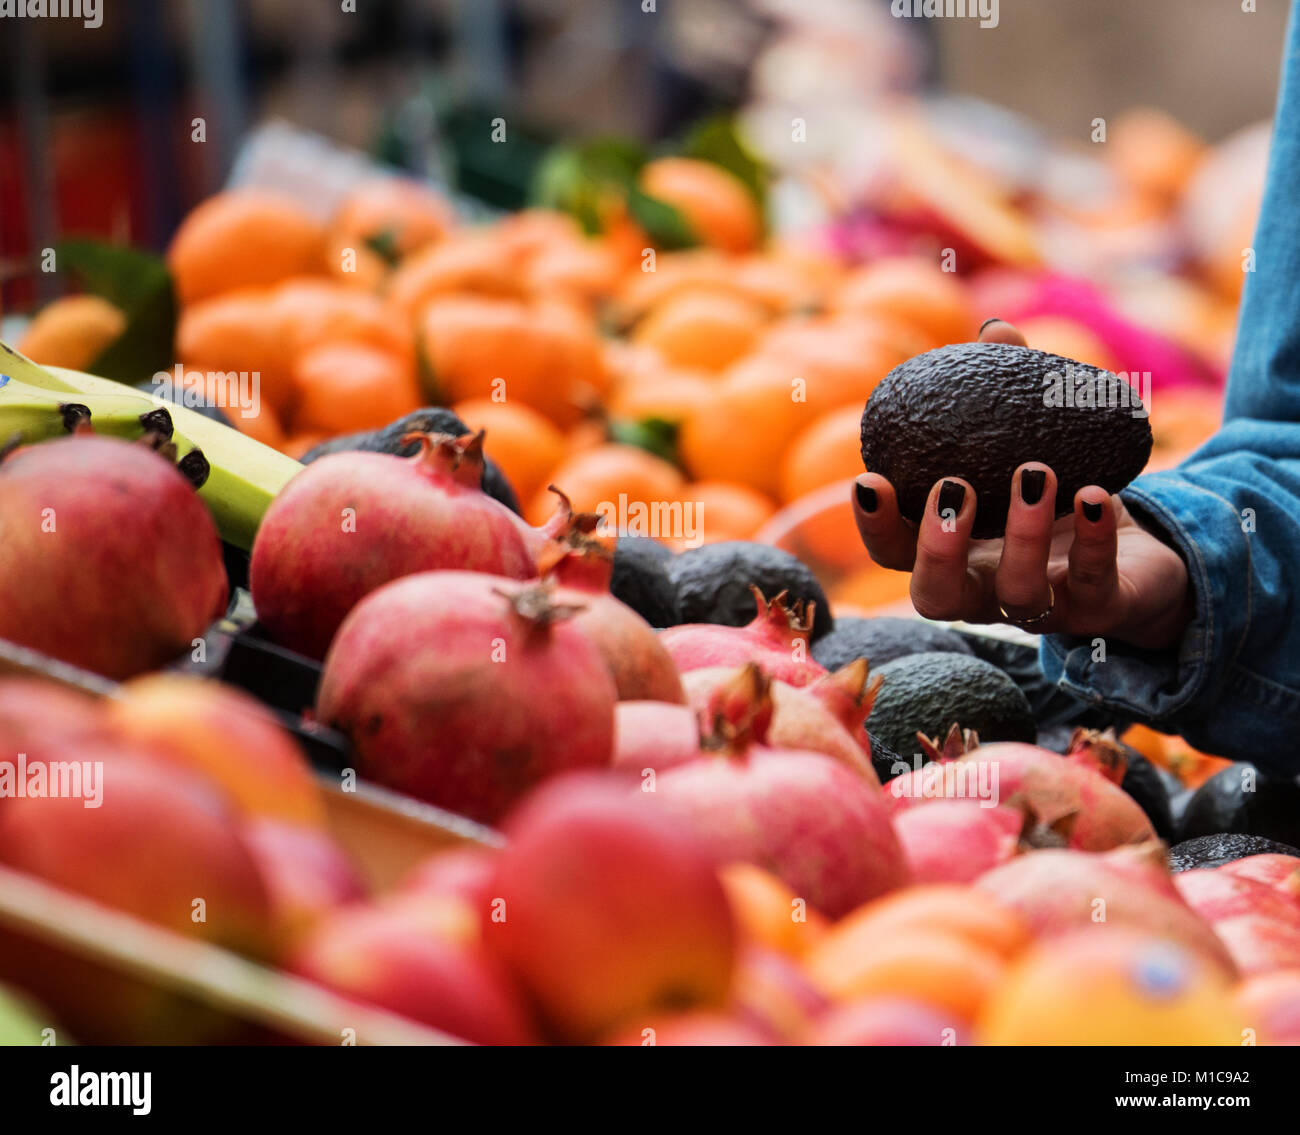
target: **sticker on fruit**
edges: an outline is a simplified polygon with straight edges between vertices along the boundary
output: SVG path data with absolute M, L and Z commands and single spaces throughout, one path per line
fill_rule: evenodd
M 292 1099 L 300 1119 L 374 1124 L 376 1104 L 419 1106 L 425 1082 L 349 1055 L 348 1091 L 322 1090 L 322 1047 L 1013 1047 L 1018 1103 L 1106 1123 L 1118 1109 L 1283 1107 L 1291 1082 L 1251 1049 L 1300 1045 L 1300 357 L 1293 342 L 1300 277 L 1300 0 L 1221 3 L 1079 0 L 605 0 L 84 2 L 0 3 L 0 610 L 0 1045 L 0 1084 L 14 1127 L 70 1107 L 247 1124 L 258 1094 Z M 989 1078 L 977 1053 L 951 1057 L 924 1119 L 958 1124 Z M 131 1052 L 28 1065 L 58 1045 Z

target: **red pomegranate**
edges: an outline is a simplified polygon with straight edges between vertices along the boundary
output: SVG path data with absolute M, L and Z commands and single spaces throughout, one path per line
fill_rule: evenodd
M 907 809 L 895 815 L 894 826 L 916 883 L 968 883 L 1017 853 L 1023 817 L 1018 810 L 1005 806 L 987 808 L 972 800 L 938 800 L 923 808 Z
M 615 743 L 613 761 L 614 767 L 636 775 L 647 769 L 658 772 L 700 757 L 699 726 L 696 712 L 688 706 L 656 701 L 620 701 L 615 709 Z
M 773 872 L 818 911 L 833 918 L 909 881 L 906 864 L 879 790 L 834 758 L 821 753 L 772 747 L 764 743 L 772 712 L 768 679 L 752 662 L 737 672 L 734 682 L 718 690 L 709 716 L 713 725 L 705 747 L 715 750 L 706 758 L 679 765 L 659 775 L 652 788 L 663 807 L 691 824 L 719 862 L 748 861 Z
M 326 657 L 317 703 L 318 718 L 350 736 L 364 774 L 380 783 L 487 823 L 496 820 L 527 790 L 551 774 L 569 769 L 607 765 L 613 753 L 615 688 L 599 651 L 569 619 L 574 609 L 555 602 L 552 588 L 471 572 L 425 572 L 394 581 L 366 597 L 344 621 Z
M 111 678 L 122 679 L 155 668 L 186 652 L 226 608 L 227 586 L 220 539 L 212 519 L 190 481 L 172 463 L 149 446 L 87 433 L 18 448 L 0 466 L 0 636 Z
M 1296 922 L 1277 919 L 1258 913 L 1246 913 L 1215 921 L 1214 931 L 1230 953 L 1239 971 L 1244 975 L 1251 975 L 1300 968 L 1300 926 Z
M 1154 830 L 1140 806 L 1111 779 L 1124 774 L 1121 760 L 1110 756 L 1111 745 L 1105 735 L 1079 730 L 1066 757 L 1032 745 L 1011 742 L 981 745 L 972 737 L 970 750 L 954 757 L 955 732 L 947 737 L 941 754 L 933 742 L 922 742 L 934 761 L 891 780 L 884 791 L 895 813 L 939 799 L 972 799 L 1014 806 L 1025 811 L 1034 821 L 1024 835 L 1031 846 L 1066 846 L 1080 850 L 1098 851 L 1154 838 Z
M 592 513 L 574 514 L 568 497 L 551 487 L 561 501 L 549 526 L 555 526 L 555 536 L 538 552 L 537 569 L 542 578 L 557 583 L 556 601 L 580 607 L 573 621 L 597 645 L 615 681 L 619 699 L 681 703 L 686 701 L 677 667 L 656 632 L 646 620 L 610 593 L 616 537 L 598 533 L 599 516 Z
M 809 642 L 815 604 L 809 603 L 806 615 L 802 601 L 796 601 L 787 608 L 784 591 L 768 602 L 758 587 L 752 587 L 758 609 L 757 617 L 743 628 L 714 624 L 686 624 L 662 630 L 659 637 L 682 673 L 709 667 L 735 667 L 751 662 L 758 663 L 768 675 L 794 686 L 805 686 L 827 673 L 810 655 Z
M 1223 865 L 1220 869 L 1229 874 L 1255 880 L 1266 884 L 1280 891 L 1300 904 L 1300 858 L 1284 854 L 1262 854 L 1243 857 Z
M 810 685 L 800 688 L 779 680 L 771 680 L 772 717 L 766 735 L 769 746 L 805 750 L 832 755 L 876 787 L 880 784 L 871 762 L 870 742 L 863 727 L 880 686 L 880 678 L 868 682 L 868 663 L 861 658 L 835 672 L 816 678 Z M 710 667 L 685 673 L 683 680 L 689 702 L 700 712 L 705 712 L 716 691 L 734 678 L 735 670 L 727 667 Z
M 533 563 L 509 510 L 481 491 L 483 432 L 476 435 L 409 434 L 402 441 L 419 441 L 421 450 L 410 458 L 367 452 L 341 452 L 311 463 L 284 488 L 268 509 L 256 536 L 251 558 L 250 587 L 259 619 L 276 642 L 314 658 L 322 658 L 344 617 L 366 595 L 388 581 L 417 572 L 439 569 L 475 571 L 524 580 L 535 575 Z
M 1300 930 L 1300 901 L 1285 895 L 1265 882 L 1217 869 L 1194 869 L 1173 875 L 1175 885 L 1183 899 L 1207 921 L 1214 923 L 1237 915 L 1254 914 L 1277 920 L 1293 922 Z
M 1149 849 L 1123 848 L 1100 854 L 1064 849 L 1044 849 L 1021 855 L 980 876 L 975 885 L 1021 913 L 1038 936 L 1052 936 L 1090 925 L 1103 933 L 1111 925 L 1136 927 L 1169 937 L 1218 962 L 1229 975 L 1235 970 L 1232 958 L 1210 926 L 1176 894 L 1166 872 L 1162 881 L 1153 863 L 1156 856 L 1163 856 L 1163 845 L 1154 840 Z

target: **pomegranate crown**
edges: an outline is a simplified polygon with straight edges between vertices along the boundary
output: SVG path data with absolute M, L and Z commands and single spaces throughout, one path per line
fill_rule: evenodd
M 706 704 L 700 713 L 701 748 L 707 751 L 740 752 L 752 744 L 764 743 L 772 717 L 771 678 L 755 663 L 750 662 L 737 670 L 710 693 Z
M 807 687 L 809 693 L 823 704 L 851 731 L 862 727 L 868 718 L 883 682 L 882 676 L 870 677 L 867 658 L 859 658 L 828 674 L 819 677 Z
M 816 601 L 795 600 L 787 603 L 788 589 L 782 590 L 769 601 L 757 585 L 749 584 L 757 605 L 757 614 L 754 622 L 764 626 L 791 632 L 798 637 L 807 637 L 811 630 L 816 608 Z
M 425 468 L 445 474 L 457 483 L 468 487 L 481 488 L 484 465 L 483 444 L 486 432 L 481 429 L 476 433 L 459 435 L 414 431 L 404 434 L 400 439 L 403 446 L 414 443 L 420 447 L 410 459 Z
M 515 615 L 524 620 L 530 633 L 544 633 L 555 623 L 572 617 L 586 608 L 583 604 L 555 602 L 554 584 L 550 582 L 536 582 L 511 592 L 500 588 L 492 588 L 493 593 L 506 600 Z
M 937 738 L 930 738 L 918 731 L 916 737 L 923 754 L 929 761 L 953 761 L 980 747 L 980 739 L 975 731 L 961 728 L 955 721 L 942 741 Z
M 537 555 L 537 571 L 542 578 L 555 578 L 558 582 L 608 592 L 612 577 L 616 538 L 600 531 L 601 518 L 598 513 L 574 512 L 571 500 L 554 484 L 547 486 L 558 498 L 557 508 L 541 531 L 550 538 Z
M 1112 727 L 1100 732 L 1080 727 L 1074 730 L 1066 750 L 1066 758 L 1091 767 L 1117 785 L 1121 784 L 1127 770 L 1128 761 L 1124 748 L 1117 739 Z

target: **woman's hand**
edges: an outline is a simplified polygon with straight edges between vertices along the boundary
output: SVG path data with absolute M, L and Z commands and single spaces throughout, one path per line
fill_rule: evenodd
M 1071 516 L 1055 520 L 1056 477 L 1048 466 L 1031 461 L 1015 470 L 1004 538 L 972 542 L 970 535 L 977 504 L 973 488 L 959 477 L 946 478 L 933 486 L 919 526 L 900 517 L 893 486 L 881 475 L 865 473 L 856 478 L 853 507 L 861 538 L 874 560 L 884 567 L 912 572 L 911 597 L 917 612 L 930 619 L 1015 623 L 1035 632 L 1113 637 L 1155 650 L 1176 644 L 1191 616 L 1191 596 L 1186 568 L 1179 554 L 1140 526 L 1118 500 L 1096 485 L 1077 492 Z M 1017 329 L 995 319 L 981 329 L 980 340 L 1026 345 Z

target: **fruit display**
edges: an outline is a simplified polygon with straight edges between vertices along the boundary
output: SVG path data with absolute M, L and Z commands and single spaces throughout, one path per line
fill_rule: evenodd
M 980 166 L 933 121 L 885 112 L 879 182 L 789 153 L 765 131 L 763 82 L 711 155 L 683 142 L 652 151 L 602 138 L 554 148 L 539 164 L 528 207 L 480 212 L 443 187 L 375 164 L 311 200 L 242 172 L 183 216 L 160 258 L 135 251 L 172 303 L 153 379 L 120 353 L 153 330 L 94 274 L 35 313 L 0 364 L 0 1044 L 816 1045 L 1290 1045 L 1300 1043 L 1300 779 L 1205 753 L 1048 683 L 1032 639 L 914 616 L 906 577 L 870 560 L 855 528 L 851 486 L 863 469 L 890 478 L 903 518 L 918 521 L 936 481 L 959 474 L 979 493 L 973 538 L 1003 537 L 1013 471 L 1032 460 L 1056 471 L 1058 517 L 1088 484 L 1114 492 L 1183 458 L 1217 429 L 1239 281 L 1228 271 L 1241 219 L 1174 225 L 1230 179 L 1208 148 L 1163 118 L 1127 118 L 1097 165 L 1118 197 L 1105 206 Z M 1151 301 L 1133 294 L 1132 216 L 1152 226 Z M 994 314 L 1015 322 L 1030 346 L 976 339 Z M 783 197 L 820 203 L 811 223 L 793 223 Z M 1061 416 L 1057 395 L 1095 412 Z

